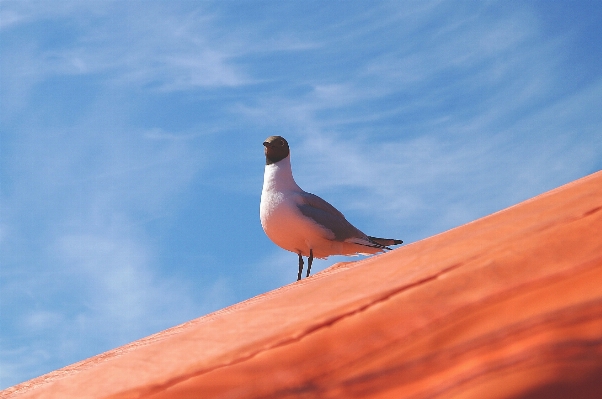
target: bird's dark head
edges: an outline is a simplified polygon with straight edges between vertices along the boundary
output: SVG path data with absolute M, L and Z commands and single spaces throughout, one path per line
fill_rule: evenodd
M 279 136 L 270 136 L 262 143 L 265 147 L 266 165 L 276 163 L 285 158 L 289 155 L 289 146 L 287 141 L 283 137 Z

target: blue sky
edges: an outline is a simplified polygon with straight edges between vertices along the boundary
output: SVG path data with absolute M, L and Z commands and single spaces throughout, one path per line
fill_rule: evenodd
M 298 2 L 72 1 L 0 1 L 0 169 L 1 175 L 0 388 L 4 388 L 295 281 L 297 256 L 273 245 L 261 230 L 258 213 L 264 163 L 262 140 L 271 135 L 283 135 L 291 144 L 294 176 L 302 188 L 326 198 L 367 234 L 399 238 L 412 243 L 512 205 L 602 168 L 602 3 L 597 1 L 500 1 Z M 315 272 L 336 262 L 355 258 L 335 258 L 315 262 Z

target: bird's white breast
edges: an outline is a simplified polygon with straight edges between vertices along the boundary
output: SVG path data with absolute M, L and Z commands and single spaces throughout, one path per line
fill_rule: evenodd
M 267 236 L 280 247 L 290 251 L 308 256 L 310 248 L 314 248 L 322 242 L 335 237 L 329 237 L 330 232 L 308 219 L 299 211 L 298 206 L 302 202 L 301 195 L 302 191 L 295 182 L 290 171 L 290 162 L 288 158 L 276 164 L 266 165 L 260 208 L 260 217 L 262 226 Z

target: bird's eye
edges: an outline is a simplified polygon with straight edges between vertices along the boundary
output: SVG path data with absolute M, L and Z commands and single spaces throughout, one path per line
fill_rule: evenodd
M 285 145 L 284 144 L 284 141 L 283 140 L 279 140 L 278 144 L 281 146 Z

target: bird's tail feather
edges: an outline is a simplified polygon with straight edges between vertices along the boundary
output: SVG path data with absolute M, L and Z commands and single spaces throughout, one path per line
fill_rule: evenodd
M 364 238 L 354 238 L 346 240 L 348 242 L 372 248 L 376 248 L 382 250 L 393 250 L 388 246 L 401 244 L 404 241 L 393 239 L 386 239 L 367 236 L 367 240 Z
M 390 250 L 389 246 L 402 244 L 403 242 L 402 240 L 394 239 L 380 238 L 376 237 L 368 236 L 368 238 L 371 242 Z

